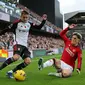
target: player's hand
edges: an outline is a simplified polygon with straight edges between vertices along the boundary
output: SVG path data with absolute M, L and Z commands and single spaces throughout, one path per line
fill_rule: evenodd
M 74 24 L 69 25 L 69 29 L 70 27 L 71 29 L 76 27 L 78 25 Z
M 47 15 L 45 14 L 43 14 L 42 18 L 44 19 L 42 20 L 47 20 Z
M 80 70 L 78 69 L 76 69 L 77 73 L 80 74 Z

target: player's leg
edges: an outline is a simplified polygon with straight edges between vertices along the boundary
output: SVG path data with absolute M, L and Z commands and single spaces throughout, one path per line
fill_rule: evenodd
M 19 59 L 20 56 L 16 54 L 12 57 L 10 58 L 9 58 L 0 66 L 0 70 L 1 70 L 10 64 L 14 62 Z
M 52 58 L 54 59 L 47 60 L 47 61 L 43 63 L 43 59 L 41 57 L 38 62 L 39 70 L 41 70 L 43 68 L 54 65 L 56 68 L 60 68 L 60 60 L 58 59 Z
M 69 69 L 62 69 L 62 72 L 57 72 L 59 73 L 55 72 L 52 72 L 47 75 L 52 76 L 53 76 L 65 78 L 70 77 L 72 75 L 72 71 Z
M 23 60 L 25 61 L 21 63 L 15 67 L 12 71 L 14 72 L 18 70 L 20 70 L 28 66 L 28 64 L 32 63 L 31 62 L 31 59 L 28 57 Z
M 53 59 L 47 60 L 47 61 L 43 63 L 43 58 L 40 58 L 38 62 L 38 69 L 41 70 L 43 70 L 41 69 L 49 66 L 52 66 L 54 62 L 53 63 Z
M 56 68 L 57 72 L 52 72 L 47 75 L 53 76 L 62 77 L 62 73 L 61 64 L 61 60 L 54 58 L 52 59 L 54 63 L 53 64 L 54 67 Z
M 54 58 L 53 57 L 54 64 L 53 65 L 56 69 L 59 74 L 62 70 L 61 67 L 61 60 Z
M 14 61 L 17 61 L 20 57 L 20 55 L 16 54 L 15 53 L 13 57 L 12 57 Z M 14 72 L 10 71 L 9 72 L 8 71 L 6 75 L 9 77 L 7 78 L 13 78 L 12 73 Z
M 13 54 L 14 54 L 13 58 L 14 60 L 18 60 L 21 56 L 23 50 L 21 45 L 16 44 L 15 46 L 14 44 L 13 50 Z M 7 75 L 9 78 L 13 78 L 12 74 L 13 72 L 13 70 L 11 70 L 7 72 Z
M 0 70 L 1 70 L 7 66 L 15 61 L 16 61 L 18 56 L 16 55 L 12 56 L 14 57 L 9 58 L 0 66 Z
M 24 61 L 24 62 L 21 63 L 15 67 L 12 71 L 15 72 L 16 70 L 20 70 L 26 67 L 27 66 L 29 66 L 27 65 L 31 63 L 30 54 L 30 53 L 27 48 L 23 46 L 22 48 L 23 50 L 21 54 L 21 56 Z
M 61 64 L 60 68 L 61 66 L 61 71 L 57 73 L 58 72 L 54 73 L 50 73 L 47 75 L 54 75 L 54 76 L 66 78 L 71 76 L 73 71 L 73 68 L 69 65 L 62 61 L 61 60 Z

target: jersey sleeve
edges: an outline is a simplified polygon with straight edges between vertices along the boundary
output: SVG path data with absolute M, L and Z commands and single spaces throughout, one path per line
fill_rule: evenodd
M 78 61 L 77 68 L 81 70 L 82 60 L 82 50 L 79 50 L 78 53 Z
M 39 29 L 40 30 L 44 25 L 46 21 L 47 20 L 43 20 L 40 25 L 36 25 L 32 23 L 31 24 L 31 30 L 32 28 Z
M 66 28 L 60 32 L 60 36 L 64 41 L 65 42 L 69 40 L 66 35 L 66 33 L 68 30 L 68 28 Z
M 5 29 L 1 31 L 0 34 L 1 35 L 5 34 L 7 32 L 11 32 L 15 33 L 15 30 L 17 27 L 18 22 L 13 22 L 15 23 L 12 23 L 5 28 L 3 28 Z
M 11 29 L 13 26 L 13 24 L 10 24 L 10 25 L 3 29 L 0 33 L 0 35 L 3 35 L 7 32 L 13 31 Z
M 13 32 L 15 35 L 15 31 L 17 27 L 18 22 L 16 23 L 11 24 L 11 27 L 9 28 L 9 32 Z

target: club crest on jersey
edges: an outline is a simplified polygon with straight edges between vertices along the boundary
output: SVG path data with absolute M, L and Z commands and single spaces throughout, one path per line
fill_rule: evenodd
M 24 28 L 27 28 L 25 25 Z
M 17 29 L 19 29 L 21 31 L 26 32 L 24 31 L 29 31 L 31 25 L 29 24 L 31 23 L 23 23 L 22 22 L 18 23 L 18 25 Z

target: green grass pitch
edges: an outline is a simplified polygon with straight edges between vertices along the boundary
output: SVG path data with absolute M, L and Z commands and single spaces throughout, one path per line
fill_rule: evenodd
M 21 82 L 19 82 L 14 79 L 8 79 L 6 76 L 6 72 L 16 66 L 16 64 L 20 63 L 21 61 L 22 60 L 16 61 L 18 62 L 12 64 L 1 71 L 0 72 L 0 85 L 84 85 L 85 81 L 85 50 L 83 50 L 82 66 L 81 74 L 78 74 L 75 69 L 72 75 L 72 77 L 66 78 L 58 78 L 54 76 L 48 76 L 49 71 L 50 72 L 54 72 L 57 71 L 53 68 L 55 67 L 48 67 L 44 69 L 41 71 L 38 70 L 37 62 L 39 58 L 40 57 L 36 57 L 32 59 L 32 62 L 29 66 L 24 69 L 23 69 L 26 73 L 26 80 Z M 45 56 L 43 57 L 44 61 L 45 61 L 53 57 L 60 58 L 61 55 L 55 55 L 51 56 Z

